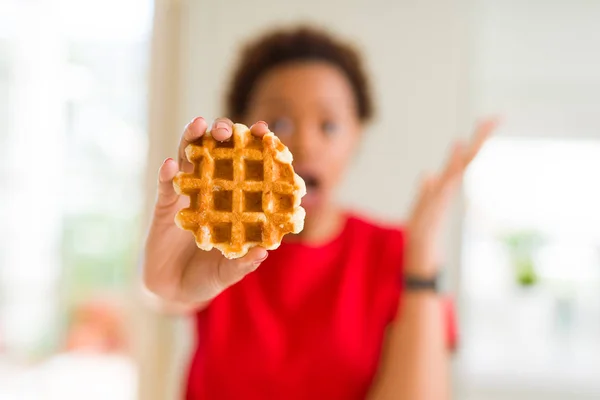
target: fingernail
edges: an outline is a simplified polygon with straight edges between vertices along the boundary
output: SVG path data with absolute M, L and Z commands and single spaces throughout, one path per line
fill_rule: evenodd
M 163 162 L 163 164 L 167 163 L 168 161 L 173 160 L 171 157 L 166 158 Z
M 264 124 L 268 129 L 268 124 L 266 122 L 261 120 L 262 121 L 259 121 L 255 124 Z
M 193 118 L 191 122 L 190 121 L 190 125 L 195 123 L 196 121 L 200 120 L 204 120 L 204 118 L 200 116 Z
M 215 125 L 215 129 L 223 129 L 228 132 L 230 132 L 230 126 L 226 122 L 220 121 L 222 122 L 217 122 Z

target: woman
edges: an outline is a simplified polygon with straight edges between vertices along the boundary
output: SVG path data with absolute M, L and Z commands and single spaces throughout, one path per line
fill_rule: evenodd
M 334 201 L 333 194 L 361 142 L 362 129 L 371 116 L 373 107 L 365 75 L 358 56 L 353 49 L 321 32 L 304 28 L 272 33 L 250 44 L 240 58 L 227 97 L 227 116 L 212 122 L 211 133 L 218 140 L 227 140 L 232 134 L 232 120 L 250 125 L 253 135 L 260 136 L 272 129 L 293 152 L 295 171 L 305 179 L 308 191 L 302 202 L 307 212 L 304 229 L 300 235 L 287 235 L 280 248 L 269 253 L 263 248 L 254 248 L 242 259 L 227 260 L 217 251 L 205 252 L 198 249 L 190 233 L 177 228 L 172 220 L 179 209 L 187 206 L 187 198 L 176 196 L 171 183 L 178 170 L 191 171 L 192 166 L 185 160 L 184 147 L 204 134 L 210 125 L 200 116 L 187 125 L 181 139 L 178 162 L 168 158 L 160 168 L 158 196 L 146 246 L 144 277 L 146 286 L 170 305 L 194 313 L 199 341 L 190 367 L 187 399 L 443 399 L 449 397 L 444 329 L 438 296 L 430 287 L 438 272 L 435 251 L 441 219 L 467 165 L 476 155 L 494 123 L 486 122 L 479 127 L 471 144 L 457 143 L 444 170 L 423 180 L 417 200 L 405 229 L 382 227 L 341 209 Z

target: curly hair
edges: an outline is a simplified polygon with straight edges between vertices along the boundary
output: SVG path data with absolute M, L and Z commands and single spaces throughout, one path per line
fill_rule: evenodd
M 241 120 L 247 112 L 252 91 L 260 78 L 266 73 L 274 68 L 288 63 L 300 61 L 325 61 L 337 67 L 344 73 L 351 85 L 356 98 L 357 110 L 359 119 L 364 122 L 371 118 L 373 111 L 373 107 L 368 80 L 359 55 L 353 47 L 334 38 L 326 32 L 314 28 L 300 27 L 289 30 L 277 30 L 267 34 L 248 44 L 242 51 L 231 81 L 226 99 L 226 108 L 229 116 L 234 120 Z

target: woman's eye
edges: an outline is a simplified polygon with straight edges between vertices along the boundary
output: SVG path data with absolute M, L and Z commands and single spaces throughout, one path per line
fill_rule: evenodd
M 322 123 L 322 128 L 323 132 L 329 135 L 329 134 L 333 134 L 337 132 L 338 128 L 338 125 L 334 122 L 328 121 L 326 121 Z
M 276 134 L 279 135 L 291 134 L 293 131 L 293 124 L 289 119 L 285 118 L 278 118 L 273 120 L 269 124 L 270 129 Z

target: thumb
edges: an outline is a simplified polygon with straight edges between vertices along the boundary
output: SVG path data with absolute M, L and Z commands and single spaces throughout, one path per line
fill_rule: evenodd
M 268 256 L 267 250 L 261 247 L 254 247 L 244 256 L 240 258 L 231 260 L 223 258 L 218 267 L 218 278 L 223 287 L 228 287 L 238 282 L 248 274 L 257 269 L 260 265 Z
M 158 175 L 158 195 L 156 203 L 156 207 L 168 207 L 172 205 L 177 201 L 179 196 L 175 191 L 173 185 L 173 180 L 179 170 L 178 164 L 171 158 L 167 158 L 160 167 Z

